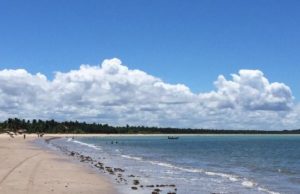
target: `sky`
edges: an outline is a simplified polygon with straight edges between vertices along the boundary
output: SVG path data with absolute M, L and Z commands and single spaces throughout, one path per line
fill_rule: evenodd
M 61 1 L 13 1 L 0 1 L 0 120 L 13 116 L 21 117 L 65 120 L 74 119 L 89 121 L 106 122 L 116 125 L 132 124 L 137 125 L 142 124 L 154 126 L 227 128 L 234 129 L 287 129 L 300 128 L 300 110 L 299 106 L 300 90 L 299 86 L 300 58 L 300 1 L 262 0 L 245 1 L 235 0 L 222 1 L 218 0 L 197 1 L 157 0 L 147 1 L 139 0 L 119 1 L 115 0 Z

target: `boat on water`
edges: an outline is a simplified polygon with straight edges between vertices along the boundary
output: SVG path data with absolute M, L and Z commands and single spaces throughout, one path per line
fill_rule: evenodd
M 168 136 L 168 139 L 175 139 L 173 140 L 178 139 L 180 138 L 177 136 Z

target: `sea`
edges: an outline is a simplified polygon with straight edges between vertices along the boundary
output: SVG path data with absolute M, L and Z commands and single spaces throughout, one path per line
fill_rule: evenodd
M 178 139 L 169 139 L 164 135 L 128 135 L 124 136 L 80 137 L 55 139 L 49 142 L 49 147 L 67 152 L 75 152 L 92 158 L 96 160 L 89 165 L 94 168 L 95 161 L 99 161 L 106 166 L 123 169 L 122 176 L 126 181 L 120 181 L 116 175 L 111 175 L 105 172 L 98 172 L 109 176 L 111 180 L 115 182 L 120 193 L 128 194 L 129 193 L 150 193 L 157 187 L 161 193 L 194 194 L 210 194 L 214 193 L 235 194 L 243 193 L 256 194 L 264 193 L 271 194 L 277 194 L 281 193 L 292 194 L 300 194 L 300 135 L 180 135 Z M 133 184 L 133 180 L 138 180 L 138 184 Z M 133 186 L 137 188 L 132 189 Z

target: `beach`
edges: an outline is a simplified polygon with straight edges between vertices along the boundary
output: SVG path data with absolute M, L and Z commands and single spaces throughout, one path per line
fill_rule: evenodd
M 45 134 L 43 138 L 38 138 L 36 134 L 28 135 L 24 141 L 22 134 L 12 138 L 3 133 L 0 137 L 0 193 L 15 194 L 31 193 L 35 194 L 52 193 L 77 193 L 126 194 L 130 193 L 141 194 L 157 193 L 162 194 L 188 193 L 192 194 L 231 193 L 267 194 L 298 193 L 300 188 L 298 183 L 300 171 L 299 160 L 299 135 L 213 135 L 179 135 L 177 140 L 168 139 L 166 134 L 137 135 L 121 134 L 116 135 L 102 134 Z M 285 150 L 289 146 L 289 153 Z
M 69 193 L 75 194 L 79 193 L 100 194 L 116 194 L 117 192 L 109 180 L 94 171 L 79 163 L 76 163 L 63 155 L 50 150 L 42 149 L 34 145 L 31 141 L 37 138 L 37 135 L 27 135 L 25 141 L 21 135 L 11 138 L 6 134 L 0 134 L 0 193 L 3 194 L 41 194 L 52 193 L 65 194 Z
M 232 193 L 263 194 L 298 193 L 300 188 L 298 183 L 300 171 L 299 160 L 299 135 L 241 135 L 237 134 L 215 135 L 178 135 L 179 139 L 169 140 L 166 134 L 136 135 L 108 135 L 102 134 L 92 135 L 88 134 L 69 136 L 65 138 L 57 138 L 49 141 L 48 146 L 54 147 L 75 160 L 82 162 L 96 169 L 99 173 L 107 175 L 122 194 L 134 193 L 139 194 L 159 193 L 164 194 L 174 193 L 181 194 L 187 193 L 191 194 Z M 288 146 L 290 151 L 285 151 Z

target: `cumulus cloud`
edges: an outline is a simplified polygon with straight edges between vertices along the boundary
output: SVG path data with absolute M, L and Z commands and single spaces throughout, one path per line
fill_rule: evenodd
M 257 70 L 240 70 L 238 74 L 232 74 L 232 80 L 228 80 L 222 75 L 220 75 L 215 83 L 217 90 L 209 93 L 203 94 L 199 94 L 205 99 L 209 101 L 216 108 L 242 108 L 246 110 L 267 110 L 280 111 L 287 110 L 291 108 L 293 103 L 293 98 L 292 93 L 289 87 L 282 83 L 269 83 L 268 79 L 264 77 L 264 75 L 261 71 Z
M 105 60 L 99 66 L 81 65 L 79 69 L 66 72 L 57 72 L 52 80 L 39 73 L 34 75 L 22 69 L 12 70 L 3 69 L 0 73 L 0 119 L 5 119 L 9 117 L 35 118 L 48 119 L 71 120 L 75 119 L 83 121 L 103 122 L 116 125 L 123 125 L 127 124 L 140 125 L 204 128 L 223 128 L 246 129 L 258 128 L 267 129 L 294 128 L 299 123 L 297 119 L 300 108 L 294 104 L 291 89 L 283 83 L 270 83 L 260 70 L 240 70 L 238 74 L 232 74 L 232 79 L 228 80 L 221 74 L 214 83 L 216 90 L 198 94 L 192 92 L 188 87 L 182 84 L 169 84 L 158 78 L 139 70 L 130 70 L 117 58 Z

